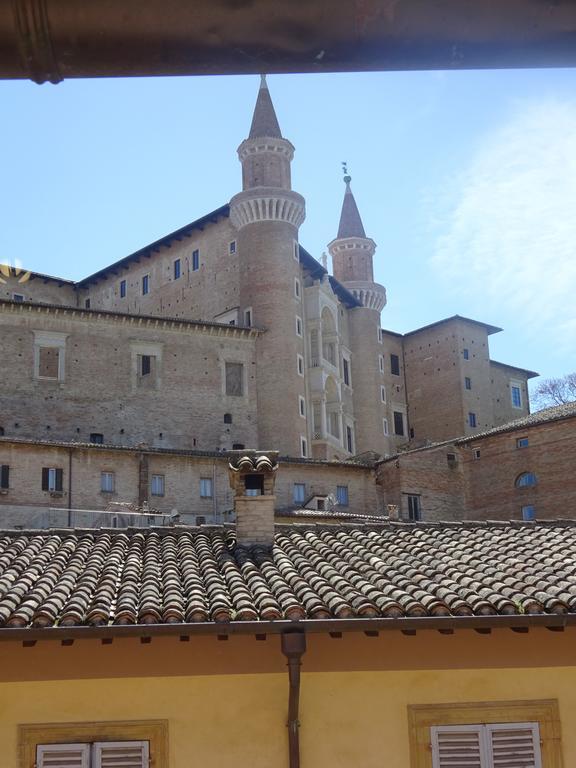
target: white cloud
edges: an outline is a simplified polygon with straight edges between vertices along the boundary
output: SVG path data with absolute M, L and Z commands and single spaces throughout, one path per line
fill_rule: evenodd
M 478 304 L 479 297 L 490 307 L 498 306 L 523 317 L 527 330 L 532 337 L 548 338 L 561 347 L 564 354 L 576 354 L 576 102 L 550 101 L 520 104 L 504 126 L 483 138 L 467 170 L 449 184 L 443 212 L 435 211 L 435 225 L 439 230 L 433 262 L 435 269 L 450 282 L 453 289 Z

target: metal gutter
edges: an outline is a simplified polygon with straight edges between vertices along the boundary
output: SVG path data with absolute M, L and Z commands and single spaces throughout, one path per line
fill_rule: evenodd
M 81 626 L 34 628 L 0 628 L 0 641 L 29 641 L 46 640 L 103 639 L 133 637 L 216 635 L 221 637 L 239 635 L 273 635 L 296 632 L 337 634 L 347 632 L 362 632 L 371 634 L 382 631 L 399 631 L 410 634 L 420 631 L 436 631 L 448 633 L 465 629 L 483 631 L 495 629 L 507 629 L 523 631 L 538 627 L 559 630 L 576 625 L 576 613 L 564 614 L 535 614 L 444 617 L 330 619 L 291 621 L 203 622 L 193 623 Z

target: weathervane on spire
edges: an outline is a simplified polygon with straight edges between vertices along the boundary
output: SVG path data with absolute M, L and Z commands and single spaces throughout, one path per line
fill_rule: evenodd
M 351 180 L 351 178 L 348 172 L 347 162 L 343 160 L 342 164 L 342 168 L 344 175 L 344 183 L 349 184 Z

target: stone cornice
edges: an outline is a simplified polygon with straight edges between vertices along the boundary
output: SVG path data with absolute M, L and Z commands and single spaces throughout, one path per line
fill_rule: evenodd
M 298 228 L 303 222 L 305 218 L 305 202 L 303 197 L 299 194 L 290 190 L 261 187 L 241 192 L 233 197 L 230 203 L 230 218 L 233 224 L 239 229 L 248 224 L 265 221 L 280 221 L 289 223 Z
M 85 309 L 67 306 L 35 303 L 31 302 L 16 302 L 0 299 L 0 313 L 24 315 L 36 314 L 63 317 L 71 317 L 89 322 L 96 320 L 114 322 L 136 327 L 151 328 L 161 328 L 165 330 L 195 331 L 212 335 L 224 336 L 248 339 L 257 337 L 265 331 L 255 328 L 247 328 L 205 321 L 196 321 L 179 318 L 167 318 L 158 316 L 121 313 L 107 310 Z

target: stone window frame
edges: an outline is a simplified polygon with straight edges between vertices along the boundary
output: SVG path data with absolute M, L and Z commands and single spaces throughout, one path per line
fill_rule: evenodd
M 385 369 L 384 368 L 384 357 L 383 355 L 379 355 L 378 357 L 379 363 L 379 372 L 383 374 Z
M 242 399 L 246 400 L 248 397 L 248 364 L 246 360 L 232 357 L 223 359 L 220 361 L 221 367 L 222 395 L 226 398 L 234 398 L 235 402 Z M 227 394 L 226 383 L 226 363 L 238 364 L 242 365 L 242 395 L 231 395 Z
M 385 436 L 389 436 L 389 425 L 388 420 L 385 416 L 382 421 L 383 423 L 383 433 Z
M 301 300 L 301 282 L 299 278 L 295 276 L 294 281 L 294 297 L 299 303 Z
M 38 745 L 105 742 L 144 741 L 149 742 L 150 762 L 156 768 L 169 768 L 169 735 L 168 720 L 136 720 L 134 721 L 124 721 L 72 723 L 46 723 L 22 724 L 18 726 L 18 768 L 33 768 L 36 764 L 36 751 Z
M 380 400 L 383 404 L 387 403 L 387 398 L 386 389 L 385 385 L 380 385 Z
M 19 303 L 21 303 L 25 302 L 25 295 L 20 293 L 14 292 L 12 294 L 12 301 Z
M 34 379 L 41 381 L 56 381 L 61 383 L 65 381 L 65 372 L 66 342 L 69 334 L 65 333 L 41 331 L 34 330 Z M 40 376 L 40 350 L 43 348 L 58 348 L 58 374 L 57 378 L 53 377 Z
M 301 395 L 298 396 L 299 408 L 299 413 L 300 417 L 306 419 L 306 402 L 305 398 Z
M 300 447 L 301 457 L 304 458 L 309 458 L 308 453 L 308 442 L 306 436 L 302 435 L 300 435 Z
M 293 257 L 298 263 L 299 261 L 299 244 L 297 240 L 293 240 Z
M 301 354 L 297 353 L 297 371 L 298 375 L 304 377 L 305 373 L 304 361 L 304 357 Z
M 131 362 L 132 384 L 133 391 L 139 390 L 139 380 L 142 378 L 140 374 L 138 360 L 140 356 L 149 356 L 156 358 L 156 364 L 154 370 L 154 377 L 150 387 L 152 389 L 160 389 L 162 382 L 161 369 L 162 371 L 163 342 L 158 342 L 138 341 L 134 340 L 130 342 L 131 352 Z
M 304 337 L 303 336 L 303 322 L 301 317 L 297 315 L 295 317 L 295 329 L 296 335 L 300 338 Z
M 563 768 L 559 707 L 557 699 L 542 699 L 540 700 L 523 700 L 480 702 L 460 702 L 436 704 L 418 704 L 408 705 L 408 717 L 410 748 L 410 768 L 433 768 L 431 745 L 431 728 L 435 726 L 520 723 L 536 722 L 539 726 L 541 746 L 542 768 Z

